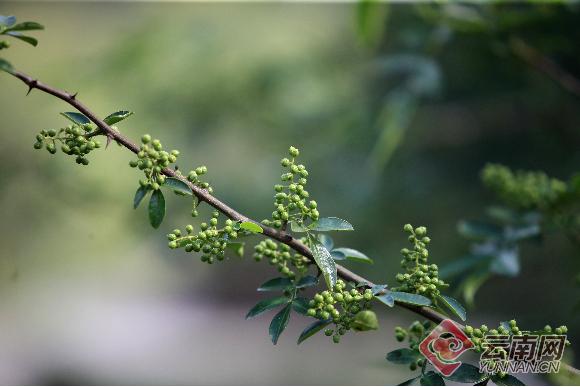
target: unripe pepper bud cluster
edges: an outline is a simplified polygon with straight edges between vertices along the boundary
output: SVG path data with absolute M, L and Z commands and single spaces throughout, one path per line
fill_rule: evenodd
M 141 179 L 139 182 L 142 187 L 147 187 L 157 191 L 165 181 L 165 177 L 162 173 L 163 168 L 167 168 L 170 164 L 175 163 L 180 152 L 176 150 L 169 152 L 164 151 L 161 142 L 157 139 L 152 139 L 150 135 L 147 134 L 142 136 L 141 140 L 142 144 L 137 155 L 138 159 L 130 161 L 129 165 L 134 168 L 138 168 L 144 171 L 145 175 L 145 179 Z
M 330 320 L 335 324 L 335 328 L 330 328 L 325 330 L 325 335 L 332 336 L 332 341 L 339 344 L 341 336 L 351 329 L 359 329 L 357 325 L 357 315 L 365 318 L 366 316 L 358 314 L 365 311 L 370 311 L 370 303 L 373 297 L 372 291 L 369 289 L 364 290 L 347 285 L 343 280 L 338 280 L 332 292 L 327 290 L 314 295 L 313 299 L 309 301 L 308 315 L 323 320 Z
M 91 124 L 86 124 L 82 125 L 70 125 L 64 128 L 57 130 L 42 130 L 36 137 L 35 149 L 41 149 L 44 147 L 49 153 L 54 154 L 57 152 L 57 143 L 61 143 L 61 151 L 68 155 L 76 156 L 76 163 L 82 165 L 88 165 L 89 161 L 85 156 L 93 150 L 101 146 L 100 142 L 87 136 L 95 127 Z
M 418 351 L 419 345 L 429 333 L 433 325 L 431 321 L 426 320 L 422 323 L 416 320 L 406 329 L 399 326 L 395 327 L 395 337 L 397 341 L 402 342 L 407 338 L 409 347 L 412 351 Z M 409 368 L 413 371 L 422 366 L 426 360 L 425 358 L 421 358 L 409 364 Z
M 218 222 L 219 212 L 214 211 L 209 223 L 201 223 L 199 232 L 195 233 L 193 225 L 187 225 L 185 229 L 185 234 L 178 229 L 173 230 L 173 232 L 167 235 L 169 241 L 168 246 L 173 249 L 180 248 L 184 248 L 186 252 L 202 252 L 201 261 L 211 264 L 216 260 L 221 261 L 225 259 L 225 250 L 229 241 L 238 238 L 239 226 L 230 219 L 226 220 L 222 228 L 218 228 Z
M 309 260 L 301 255 L 296 253 L 292 253 L 290 247 L 284 244 L 278 243 L 271 239 L 267 239 L 259 242 L 255 247 L 254 259 L 259 262 L 266 258 L 271 265 L 275 265 L 280 273 L 290 278 L 294 278 L 297 274 L 289 267 L 291 266 L 297 270 L 301 274 L 306 273 L 308 266 Z
M 190 171 L 186 177 L 188 181 L 201 188 L 207 190 L 209 194 L 213 193 L 213 189 L 210 184 L 201 180 L 200 177 L 207 173 L 207 166 L 200 166 Z M 197 215 L 191 214 L 195 217 Z
M 278 184 L 274 186 L 275 193 L 275 200 L 274 204 L 275 210 L 272 214 L 272 220 L 265 219 L 262 224 L 279 228 L 291 221 L 295 221 L 299 224 L 303 224 L 305 220 L 310 219 L 314 221 L 318 220 L 319 214 L 316 202 L 312 200 L 308 201 L 310 194 L 305 188 L 307 183 L 308 172 L 303 164 L 296 164 L 296 159 L 299 154 L 299 150 L 294 147 L 289 147 L 289 154 L 290 158 L 282 158 L 281 165 L 289 170 L 280 176 L 283 184 Z
M 401 261 L 401 266 L 406 269 L 406 273 L 397 273 L 396 280 L 402 285 L 391 290 L 420 294 L 432 299 L 436 298 L 440 293 L 440 289 L 450 286 L 438 277 L 438 266 L 435 264 L 428 264 L 428 259 L 429 253 L 426 247 L 430 242 L 430 238 L 427 235 L 427 231 L 425 227 L 418 227 L 414 229 L 412 225 L 406 224 L 403 229 L 410 234 L 408 240 L 414 245 L 412 250 L 405 248 L 400 251 L 404 258 Z

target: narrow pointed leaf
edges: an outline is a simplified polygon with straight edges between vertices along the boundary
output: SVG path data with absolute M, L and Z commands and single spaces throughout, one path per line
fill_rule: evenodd
M 245 243 L 243 242 L 227 242 L 227 248 L 232 251 L 239 257 L 243 257 L 244 253 L 244 249 Z
M 290 318 L 290 313 L 292 309 L 291 305 L 289 304 L 281 310 L 272 320 L 269 329 L 270 336 L 273 344 L 276 345 L 281 334 L 287 326 Z
M 329 217 L 325 218 L 322 218 L 308 226 L 309 229 L 315 231 L 322 231 L 320 232 L 329 231 L 350 231 L 354 230 L 353 226 L 348 222 L 342 219 L 334 217 Z
M 148 192 L 149 191 L 148 188 L 140 186 L 137 190 L 134 197 L 133 204 L 134 209 L 136 209 L 139 205 Z
M 272 291 L 283 290 L 291 286 L 292 285 L 292 281 L 287 278 L 279 277 L 267 281 L 260 286 L 257 290 L 260 291 Z
M 334 250 L 330 251 L 331 255 L 335 261 L 338 260 L 346 260 L 347 258 L 344 254 L 344 253 Z
M 241 223 L 240 226 L 241 229 L 244 229 L 253 233 L 263 233 L 263 229 L 258 225 L 255 223 L 246 221 Z
M 9 27 L 15 24 L 17 19 L 16 18 L 15 16 L 6 16 L 0 15 L 0 25 L 4 26 L 5 27 Z
M 76 112 L 62 112 L 61 115 L 68 119 L 72 122 L 78 125 L 81 125 L 88 124 L 91 122 L 87 117 L 80 113 Z
M 447 308 L 451 311 L 463 321 L 467 320 L 466 319 L 466 311 L 464 307 L 455 299 L 451 297 L 443 295 L 439 295 L 439 298 Z
M 311 337 L 318 332 L 323 329 L 330 324 L 332 320 L 328 319 L 329 320 L 318 320 L 308 326 L 303 330 L 298 339 L 297 344 L 300 344 L 307 339 Z
M 318 284 L 318 278 L 314 276 L 310 275 L 307 275 L 302 278 L 297 282 L 296 287 L 297 289 L 314 286 Z
M 445 382 L 443 378 L 438 374 L 432 371 L 429 371 L 421 377 L 420 382 L 421 386 L 444 386 Z
M 292 308 L 298 313 L 306 316 L 309 306 L 309 300 L 303 297 L 300 297 L 293 300 L 292 304 Z
M 368 257 L 364 254 L 354 249 L 348 248 L 337 248 L 331 251 L 331 253 L 337 252 L 343 254 L 347 260 L 358 262 L 369 263 L 373 264 L 373 260 Z
M 428 298 L 421 295 L 411 293 L 401 292 L 389 292 L 388 294 L 392 296 L 396 302 L 400 302 L 420 306 L 427 306 L 431 305 L 431 300 Z
M 257 316 L 269 310 L 281 305 L 289 303 L 289 298 L 282 296 L 273 298 L 260 301 L 253 307 L 249 311 L 246 316 L 246 320 Z
M 45 27 L 40 24 L 35 22 L 23 22 L 12 26 L 5 31 L 20 31 L 39 30 L 43 30 L 44 28 Z
M 373 295 L 377 295 L 385 290 L 388 286 L 389 285 L 383 284 L 376 284 L 371 287 L 371 290 L 373 294 Z
M 112 125 L 125 119 L 134 114 L 134 112 L 128 111 L 118 111 L 114 113 L 113 113 L 106 117 L 103 121 L 109 125 Z
M 149 217 L 150 223 L 154 228 L 158 228 L 162 222 L 165 215 L 165 200 L 163 194 L 161 190 L 155 190 L 151 196 L 149 203 Z
M 391 362 L 397 364 L 409 364 L 414 362 L 420 358 L 421 356 L 418 351 L 414 351 L 408 348 L 403 348 L 395 350 L 390 352 L 386 355 L 386 359 Z
M 163 185 L 164 186 L 171 189 L 175 191 L 183 194 L 192 196 L 193 194 L 191 189 L 186 183 L 179 179 L 171 177 L 167 177 Z
M 337 280 L 337 269 L 334 260 L 326 248 L 321 244 L 316 241 L 312 244 L 312 253 L 315 261 L 318 266 L 322 272 L 326 281 L 327 285 L 329 289 L 333 289 L 336 284 Z
M 413 384 L 419 377 L 415 377 L 398 384 L 398 386 L 408 386 Z
M 394 297 L 390 294 L 381 294 L 383 295 L 378 295 L 374 297 L 386 305 L 390 307 L 393 307 L 395 303 L 395 301 Z
M 10 73 L 14 72 L 13 71 L 13 67 L 10 62 L 0 58 L 0 70 Z
M 477 383 L 485 379 L 485 374 L 479 373 L 479 368 L 473 365 L 465 363 L 462 363 L 460 367 L 452 374 L 445 378 L 452 381 L 462 383 Z
M 15 31 L 9 31 L 11 32 L 6 32 L 6 35 L 8 35 L 23 41 L 30 44 L 34 46 L 38 46 L 38 40 L 32 37 L 24 35 L 19 32 Z

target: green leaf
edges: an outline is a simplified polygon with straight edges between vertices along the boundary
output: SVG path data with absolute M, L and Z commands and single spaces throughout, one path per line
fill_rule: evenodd
M 1 58 L 0 59 L 0 70 L 10 73 L 14 72 L 13 71 L 13 68 L 10 62 L 7 61 Z
M 356 331 L 362 331 L 377 330 L 379 326 L 377 316 L 373 311 L 369 310 L 363 310 L 359 312 L 354 316 L 354 320 L 351 324 L 351 327 Z
M 319 234 L 318 237 L 319 240 L 328 251 L 332 250 L 334 243 L 333 244 L 333 239 L 329 236 L 325 234 Z
M 429 371 L 421 377 L 420 382 L 421 386 L 444 386 L 445 382 L 442 377 L 438 374 L 432 371 Z
M 297 232 L 299 233 L 306 232 L 309 230 L 305 226 L 300 224 L 295 221 L 290 221 L 290 227 L 292 232 Z
M 283 290 L 291 286 L 292 286 L 292 281 L 287 278 L 279 277 L 267 281 L 260 286 L 257 290 L 258 291 L 272 291 Z
M 190 187 L 183 181 L 179 179 L 171 177 L 167 177 L 163 185 L 164 186 L 173 190 L 180 193 L 188 195 L 193 196 L 193 193 Z
M 491 376 L 491 380 L 497 385 L 502 386 L 524 386 L 525 384 L 521 381 L 515 377 L 509 374 L 504 376 L 503 378 L 496 374 Z
M 413 384 L 420 376 L 418 376 L 405 381 L 397 385 L 400 386 L 408 386 Z
M 241 229 L 244 229 L 253 233 L 263 233 L 263 231 L 262 227 L 261 227 L 255 223 L 246 221 L 241 223 L 240 226 Z
M 376 284 L 371 287 L 371 290 L 373 294 L 373 295 L 377 295 L 382 292 L 385 291 L 388 286 L 389 285 L 383 284 Z
M 335 250 L 331 250 L 330 253 L 334 260 L 346 260 L 346 255 L 345 257 L 344 253 Z
M 329 319 L 327 320 L 318 320 L 308 326 L 303 330 L 298 339 L 297 344 L 300 344 L 307 339 L 311 337 L 318 332 L 323 329 L 327 326 L 333 321 Z
M 292 308 L 298 313 L 306 316 L 309 308 L 309 300 L 303 297 L 299 297 L 299 298 L 294 299 L 292 303 Z
M 488 384 L 489 380 L 488 376 L 487 378 L 486 376 L 485 378 L 480 381 L 481 382 L 474 383 L 474 386 L 486 386 Z
M 416 294 L 403 292 L 390 292 L 387 293 L 393 297 L 395 301 L 403 303 L 415 305 L 420 306 L 427 306 L 431 305 L 431 300 L 424 296 Z
M 227 243 L 226 247 L 230 250 L 234 252 L 238 257 L 243 257 L 244 253 L 244 249 L 245 243 L 243 242 L 227 242 Z
M 301 278 L 296 285 L 297 289 L 314 286 L 318 284 L 318 278 L 314 276 L 310 275 L 308 275 Z
M 503 230 L 499 227 L 493 224 L 488 223 L 484 222 L 470 221 L 460 221 L 457 227 L 459 234 L 467 238 L 472 239 L 478 240 L 493 239 L 498 239 L 502 238 L 503 234 Z
M 489 277 L 491 275 L 486 271 L 481 271 L 473 274 L 468 277 L 462 282 L 461 286 L 463 297 L 467 305 L 473 306 L 474 302 L 475 295 L 478 290 Z
M 500 249 L 495 257 L 491 263 L 490 267 L 490 271 L 499 274 L 507 276 L 513 277 L 518 275 L 520 271 L 520 263 L 518 251 L 516 247 L 512 248 L 508 248 Z
M 40 24 L 35 22 L 23 22 L 8 28 L 6 31 L 20 31 L 39 30 L 43 30 L 44 28 L 45 27 Z
M 148 193 L 149 189 L 145 187 L 140 186 L 137 190 L 134 197 L 133 204 L 134 209 L 136 209 L 139 205 L 140 203 L 146 195 Z
M 37 46 L 38 42 L 35 38 L 21 34 L 20 32 L 14 31 L 10 31 L 5 33 L 5 34 L 13 37 L 35 46 Z
M 273 298 L 260 301 L 253 307 L 250 310 L 246 315 L 246 319 L 250 319 L 259 315 L 280 305 L 286 304 L 290 302 L 288 298 L 284 296 Z
M 0 15 L 0 25 L 4 26 L 5 27 L 9 27 L 15 24 L 17 19 L 16 18 L 15 16 L 6 16 Z
M 290 317 L 290 315 L 292 308 L 290 304 L 286 305 L 279 313 L 275 315 L 270 324 L 269 331 L 273 344 L 276 345 L 280 335 L 284 330 L 288 324 Z
M 337 248 L 331 251 L 333 252 L 337 252 L 342 254 L 347 258 L 345 259 L 353 261 L 358 262 L 369 263 L 373 264 L 373 260 L 368 257 L 364 254 L 354 249 L 348 248 Z
M 476 383 L 481 381 L 485 378 L 485 374 L 480 373 L 478 367 L 466 363 L 462 363 L 458 369 L 451 375 L 445 378 L 452 381 L 462 383 Z
M 311 242 L 312 253 L 315 261 L 318 266 L 322 272 L 324 276 L 328 289 L 333 289 L 336 284 L 337 280 L 337 269 L 334 260 L 326 248 L 316 240 L 311 239 L 312 243 Z
M 466 311 L 464 307 L 455 299 L 451 297 L 443 295 L 439 295 L 439 298 L 448 309 L 450 310 L 463 321 L 467 320 L 466 319 Z
M 350 231 L 354 230 L 353 226 L 348 222 L 339 218 L 333 217 L 328 217 L 326 218 L 321 218 L 317 221 L 308 226 L 308 229 L 315 231 L 319 231 L 323 232 L 328 231 Z
M 386 355 L 386 359 L 391 362 L 397 364 L 409 364 L 414 362 L 420 358 L 421 356 L 419 352 L 412 350 L 408 348 L 402 348 L 390 352 Z
M 78 125 L 81 125 L 88 124 L 91 122 L 87 117 L 80 113 L 76 112 L 62 112 L 61 115 L 68 119 L 72 122 Z
M 467 271 L 471 269 L 476 265 L 489 263 L 492 257 L 485 255 L 467 255 L 452 261 L 440 268 L 439 273 L 439 278 L 448 278 L 453 277 Z
M 158 228 L 162 222 L 165 215 L 165 200 L 163 194 L 161 190 L 155 190 L 152 194 L 149 203 L 149 217 L 150 223 L 154 228 Z
M 113 113 L 106 117 L 103 121 L 109 125 L 112 125 L 125 119 L 134 114 L 134 112 L 128 111 L 118 111 L 114 113 Z
M 393 308 L 395 301 L 394 297 L 390 294 L 381 294 L 383 295 L 378 295 L 374 297 L 391 308 L 392 306 Z

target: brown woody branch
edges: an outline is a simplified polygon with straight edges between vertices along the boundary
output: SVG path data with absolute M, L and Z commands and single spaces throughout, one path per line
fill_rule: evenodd
M 196 186 L 172 169 L 166 167 L 162 172 L 167 176 L 179 179 L 188 185 L 199 201 L 205 202 L 230 218 L 235 221 L 249 221 L 260 225 L 263 230 L 263 234 L 289 246 L 297 252 L 313 261 L 312 253 L 306 245 L 283 230 L 278 230 L 261 224 L 238 212 L 203 189 Z M 70 94 L 42 83 L 19 71 L 12 71 L 11 74 L 25 83 L 29 88 L 28 93 L 34 89 L 39 90 L 63 100 L 90 119 L 98 128 L 98 133 L 122 145 L 134 153 L 139 153 L 139 147 L 126 137 L 113 129 L 90 110 L 76 98 L 77 94 Z M 438 324 L 448 317 L 430 308 L 417 306 L 397 302 L 398 306 L 407 309 L 428 319 Z M 369 288 L 374 285 L 371 281 L 337 264 L 339 278 L 357 283 L 365 283 Z M 569 365 L 563 363 L 563 369 L 575 375 L 580 375 L 580 371 Z

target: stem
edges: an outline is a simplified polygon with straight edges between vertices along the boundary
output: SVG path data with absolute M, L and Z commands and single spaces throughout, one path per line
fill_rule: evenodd
M 264 235 L 287 245 L 300 254 L 314 261 L 312 253 L 306 245 L 286 232 L 262 225 L 258 222 L 238 212 L 203 189 L 199 188 L 172 169 L 165 168 L 161 171 L 165 176 L 176 178 L 187 184 L 199 201 L 203 201 L 235 221 L 247 221 L 258 224 L 262 227 Z M 10 73 L 29 86 L 29 91 L 36 89 L 59 98 L 75 108 L 86 116 L 99 128 L 97 133 L 116 141 L 134 153 L 139 153 L 139 147 L 126 137 L 113 129 L 90 110 L 76 98 L 76 94 L 70 94 L 42 83 L 21 72 L 14 70 Z M 438 324 L 448 317 L 430 308 L 410 305 L 396 302 L 398 306 L 404 308 Z M 372 287 L 374 283 L 340 265 L 336 265 L 339 277 L 347 281 L 367 284 L 367 287 Z M 578 375 L 580 371 L 566 364 L 562 364 L 562 368 L 573 374 Z M 455 322 L 458 326 L 462 326 L 462 324 Z

